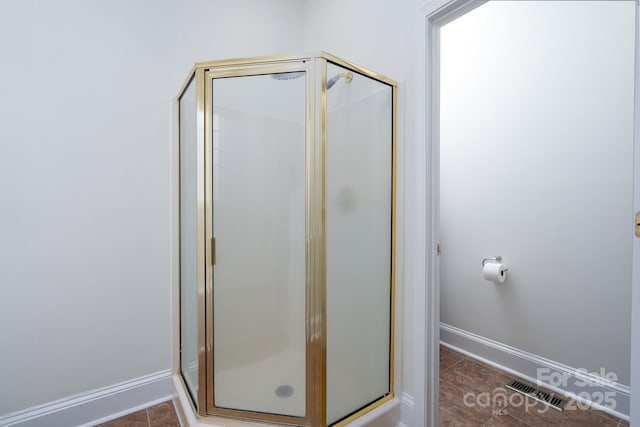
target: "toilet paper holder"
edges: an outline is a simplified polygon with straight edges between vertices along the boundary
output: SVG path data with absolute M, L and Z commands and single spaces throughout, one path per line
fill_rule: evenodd
M 501 255 L 496 255 L 495 257 L 491 258 L 486 258 L 482 260 L 482 264 L 483 268 L 486 263 L 491 261 L 500 262 L 502 261 L 502 259 Z M 505 268 L 504 271 L 508 271 L 508 268 Z

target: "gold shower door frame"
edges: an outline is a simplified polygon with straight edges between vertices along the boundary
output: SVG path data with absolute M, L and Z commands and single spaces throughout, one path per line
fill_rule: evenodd
M 325 180 L 327 61 L 391 86 L 392 92 L 392 177 L 390 335 L 389 393 L 333 425 L 343 426 L 394 398 L 395 297 L 396 211 L 396 175 L 397 151 L 396 134 L 397 82 L 324 52 L 312 55 L 298 56 L 285 55 L 235 59 L 197 63 L 180 91 L 179 100 L 193 79 L 196 85 L 197 167 L 196 173 L 198 180 L 197 197 L 198 247 L 197 251 L 198 325 L 198 385 L 197 408 L 193 406 L 199 422 L 225 423 L 225 419 L 257 421 L 273 424 L 299 426 L 326 426 L 326 273 Z M 306 191 L 305 213 L 306 237 L 306 316 L 306 384 L 305 417 L 298 417 L 215 407 L 214 403 L 213 304 L 213 267 L 215 252 L 213 245 L 213 173 L 212 166 L 213 140 L 212 83 L 214 78 L 235 77 L 291 72 L 302 71 L 306 73 L 305 133 Z M 185 381 L 180 374 L 183 387 L 187 389 Z

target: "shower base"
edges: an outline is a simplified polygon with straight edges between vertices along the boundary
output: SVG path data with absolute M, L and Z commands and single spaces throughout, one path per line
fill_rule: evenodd
M 236 367 L 227 370 L 216 372 L 216 406 L 226 408 L 295 416 L 304 416 L 305 400 L 305 353 L 288 350 L 250 364 Z
M 275 426 L 257 422 L 242 421 L 213 416 L 206 417 L 206 420 L 198 417 L 183 385 L 180 374 L 176 373 L 173 378 L 173 385 L 174 405 L 182 426 L 195 427 L 273 427 Z M 348 427 L 387 427 L 397 425 L 400 415 L 400 400 L 396 397 L 390 401 L 357 419 L 348 424 Z

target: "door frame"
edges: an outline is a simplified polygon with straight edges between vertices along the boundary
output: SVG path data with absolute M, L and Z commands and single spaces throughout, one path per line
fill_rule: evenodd
M 414 129 L 416 141 L 411 165 L 416 173 L 415 180 L 407 183 L 407 193 L 414 196 L 406 208 L 414 214 L 407 220 L 415 226 L 416 236 L 410 244 L 416 257 L 406 265 L 413 273 L 416 285 L 415 305 L 416 321 L 416 355 L 415 376 L 425 381 L 419 382 L 416 392 L 413 418 L 416 426 L 438 426 L 439 371 L 440 279 L 437 247 L 439 240 L 439 136 L 440 31 L 441 27 L 480 6 L 489 0 L 430 0 L 423 3 L 416 15 L 415 24 L 415 125 Z M 631 388 L 640 389 L 640 239 L 633 238 L 631 334 Z M 633 204 L 634 212 L 640 212 L 640 0 L 634 0 L 636 5 L 635 24 L 634 124 L 634 163 Z M 640 393 L 631 393 L 630 403 L 632 426 L 640 426 Z

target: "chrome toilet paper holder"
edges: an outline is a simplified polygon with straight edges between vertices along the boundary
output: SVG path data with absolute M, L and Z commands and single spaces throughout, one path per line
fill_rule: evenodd
M 495 257 L 491 258 L 486 258 L 482 260 L 482 266 L 484 267 L 487 262 L 501 262 L 502 260 L 502 256 L 500 255 L 496 255 Z M 508 268 L 505 268 L 504 271 L 508 271 Z

